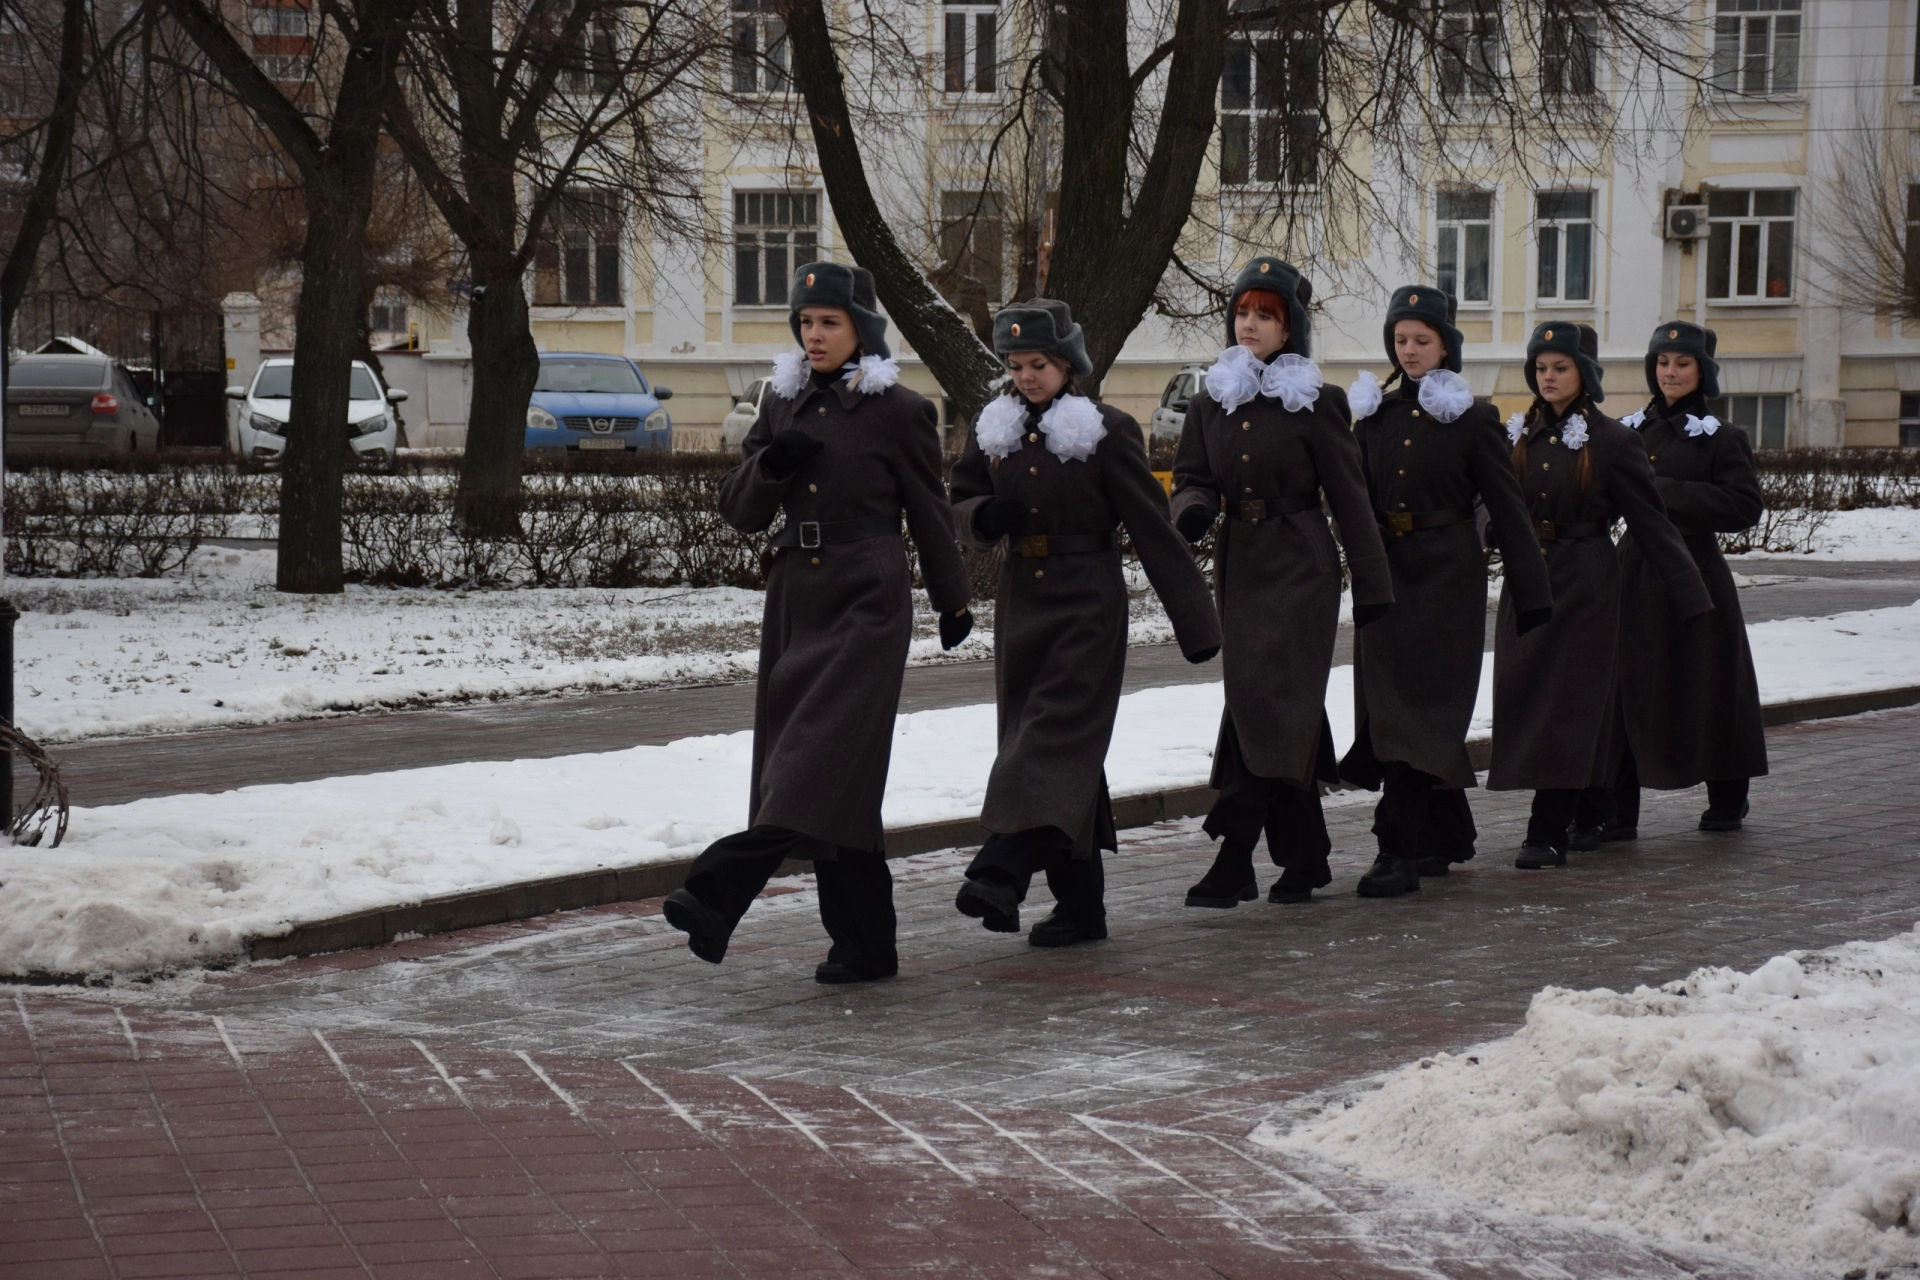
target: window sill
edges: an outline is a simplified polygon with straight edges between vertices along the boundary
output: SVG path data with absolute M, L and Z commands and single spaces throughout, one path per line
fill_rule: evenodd
M 538 321 L 591 321 L 595 322 L 624 321 L 627 311 L 619 304 L 574 305 L 570 304 L 535 304 L 530 309 L 532 319 Z
M 1704 103 L 1710 116 L 1716 120 L 1753 121 L 1779 121 L 1804 119 L 1810 102 L 1806 96 L 1796 94 L 1760 97 L 1745 97 L 1708 91 Z
M 1709 298 L 1704 301 L 1709 310 L 1742 309 L 1778 309 L 1796 306 L 1802 301 L 1794 296 L 1784 298 Z
M 1598 305 L 1594 299 L 1566 300 L 1542 300 L 1536 299 L 1533 303 L 1533 309 L 1537 311 L 1594 311 Z

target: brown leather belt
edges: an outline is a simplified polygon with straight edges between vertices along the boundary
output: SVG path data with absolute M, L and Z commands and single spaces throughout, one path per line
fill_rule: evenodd
M 1009 538 L 1007 548 L 1009 554 L 1025 558 L 1040 558 L 1068 554 L 1085 554 L 1114 551 L 1118 548 L 1117 534 L 1111 532 L 1104 534 L 1033 535 Z
M 1237 500 L 1226 500 L 1223 505 L 1228 518 L 1251 523 L 1286 515 L 1320 508 L 1320 500 L 1316 497 L 1310 500 L 1286 505 L 1285 500 L 1277 498 L 1256 498 Z
M 1534 526 L 1537 538 L 1543 541 L 1569 540 L 1605 536 L 1611 531 L 1608 525 L 1595 522 L 1570 522 L 1536 521 Z
M 886 536 L 899 536 L 900 518 L 896 516 L 858 518 L 834 522 L 790 521 L 771 536 L 771 547 L 797 547 L 811 549 L 825 545 L 851 542 Z
M 1398 536 L 1415 531 L 1449 526 L 1473 521 L 1475 517 L 1473 508 L 1465 508 L 1418 512 L 1383 512 L 1376 509 L 1374 513 L 1382 528 Z

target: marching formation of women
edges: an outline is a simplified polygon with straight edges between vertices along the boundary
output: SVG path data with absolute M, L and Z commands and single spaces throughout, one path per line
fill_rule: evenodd
M 1624 418 L 1608 417 L 1594 329 L 1545 321 L 1530 336 L 1523 370 L 1533 403 L 1506 421 L 1466 383 L 1452 298 L 1426 285 L 1397 289 L 1383 321 L 1387 381 L 1365 372 L 1346 392 L 1326 384 L 1311 357 L 1310 282 L 1292 263 L 1261 256 L 1238 273 L 1224 316 L 1227 344 L 1189 404 L 1168 494 L 1151 470 L 1137 422 L 1088 396 L 1085 340 L 1066 303 L 1038 298 L 1000 311 L 992 332 L 1008 388 L 980 412 L 945 485 L 934 406 L 900 383 L 868 271 L 830 262 L 800 267 L 789 294 L 797 350 L 781 359 L 739 463 L 722 484 L 721 514 L 743 532 L 774 531 L 758 672 L 749 827 L 708 847 L 664 909 L 695 955 L 718 964 L 749 905 L 787 859 L 812 862 L 830 950 L 815 979 L 842 984 L 891 977 L 899 968 L 881 808 L 913 614 L 903 517 L 945 648 L 959 646 L 973 626 L 962 548 L 1004 551 L 993 624 L 998 743 L 980 821 L 988 836 L 958 885 L 955 909 L 994 932 L 1016 933 L 1035 874 L 1043 873 L 1054 906 L 1027 934 L 1034 947 L 1063 947 L 1107 937 L 1103 854 L 1117 847 L 1104 767 L 1123 683 L 1130 601 L 1120 552 L 1123 530 L 1190 663 L 1221 659 L 1225 701 L 1211 774 L 1218 797 L 1202 826 L 1219 851 L 1185 905 L 1227 909 L 1260 896 L 1253 855 L 1262 838 L 1278 871 L 1267 900 L 1301 904 L 1332 881 L 1321 795 L 1330 784 L 1376 789 L 1376 857 L 1356 888 L 1361 897 L 1399 897 L 1476 855 L 1468 746 L 1486 642 L 1489 548 L 1500 556 L 1490 788 L 1534 793 L 1516 868 L 1564 867 L 1571 852 L 1636 838 L 1641 789 L 1708 788 L 1702 831 L 1739 830 L 1752 778 L 1767 772 L 1758 689 L 1735 585 L 1715 535 L 1753 526 L 1762 508 L 1748 437 L 1707 412 L 1719 392 L 1714 331 L 1676 320 L 1655 329 L 1644 361 L 1649 402 Z M 1325 707 L 1346 578 L 1354 629 L 1354 743 L 1337 758 Z M 1214 536 L 1211 588 L 1188 546 Z

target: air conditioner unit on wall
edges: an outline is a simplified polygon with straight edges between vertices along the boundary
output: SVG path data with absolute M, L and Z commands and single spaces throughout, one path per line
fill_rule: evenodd
M 1703 205 L 1672 205 L 1666 208 L 1664 218 L 1664 239 L 1677 240 L 1685 241 L 1705 238 L 1708 233 L 1707 208 Z

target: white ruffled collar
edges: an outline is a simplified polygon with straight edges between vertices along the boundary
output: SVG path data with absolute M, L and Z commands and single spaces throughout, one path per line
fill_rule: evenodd
M 1560 441 L 1570 449 L 1576 451 L 1583 447 L 1589 436 L 1588 425 L 1583 414 L 1573 413 L 1563 420 L 1558 427 Z M 1525 415 L 1516 411 L 1505 423 L 1510 443 L 1517 444 L 1526 430 Z
M 1064 461 L 1089 459 L 1107 432 L 1099 407 L 1086 396 L 1064 395 L 1057 398 L 1040 417 L 1039 427 L 1049 451 Z M 1029 407 L 1025 400 L 1013 394 L 1002 394 L 982 409 L 976 420 L 975 433 L 983 453 L 1002 459 L 1018 449 Z
M 1323 382 L 1320 370 L 1309 358 L 1289 353 L 1281 354 L 1263 364 L 1247 347 L 1236 345 L 1225 349 L 1206 373 L 1206 386 L 1211 396 L 1228 414 L 1261 395 L 1277 398 L 1289 412 L 1300 412 L 1316 402 Z
M 1474 404 L 1474 396 L 1470 385 L 1462 375 L 1443 368 L 1435 368 L 1419 379 L 1418 400 L 1422 407 L 1435 418 L 1442 422 L 1454 422 Z
M 855 363 L 843 368 L 842 380 L 865 395 L 879 394 L 899 381 L 899 365 L 893 358 L 867 354 Z M 782 398 L 793 399 L 805 388 L 812 372 L 812 367 L 803 348 L 797 347 L 775 358 L 774 373 L 770 389 Z
M 1713 415 L 1697 416 L 1687 411 L 1684 415 L 1683 429 L 1688 438 L 1712 437 L 1723 424 Z M 1620 419 L 1623 424 L 1638 430 L 1647 421 L 1650 409 L 1641 409 Z

